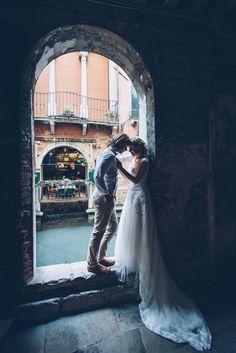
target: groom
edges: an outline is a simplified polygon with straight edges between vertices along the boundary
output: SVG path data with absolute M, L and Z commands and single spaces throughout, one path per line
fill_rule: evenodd
M 95 185 L 95 190 L 93 195 L 93 199 L 95 208 L 94 227 L 91 235 L 88 249 L 87 266 L 88 271 L 96 274 L 103 273 L 107 273 L 110 271 L 108 267 L 113 266 L 115 261 L 105 258 L 107 247 L 109 242 L 113 236 L 117 229 L 117 219 L 115 209 L 115 197 L 117 185 L 117 176 L 118 172 L 116 154 L 124 152 L 129 144 L 131 143 L 129 137 L 125 134 L 121 133 L 113 136 L 109 142 L 107 147 L 99 154 L 94 175 Z

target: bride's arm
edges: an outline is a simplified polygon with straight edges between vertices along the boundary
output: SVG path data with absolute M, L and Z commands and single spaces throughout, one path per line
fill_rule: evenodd
M 119 169 L 125 177 L 135 184 L 137 184 L 143 177 L 147 169 L 148 165 L 148 161 L 146 160 L 141 160 L 139 166 L 137 170 L 136 175 L 133 175 L 128 172 L 122 165 L 121 163 L 118 163 L 118 167 Z

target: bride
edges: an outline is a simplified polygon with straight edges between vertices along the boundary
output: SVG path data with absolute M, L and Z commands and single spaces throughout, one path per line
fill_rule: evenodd
M 201 313 L 197 307 L 176 285 L 166 269 L 165 264 L 162 258 L 161 251 L 157 236 L 157 232 L 154 212 L 146 181 L 149 165 L 146 144 L 140 138 L 136 137 L 131 139 L 130 154 L 130 173 L 125 169 L 119 160 L 117 161 L 119 170 L 126 178 L 130 180 L 130 184 L 119 223 L 115 248 L 115 253 L 116 263 L 119 264 L 121 280 L 124 281 L 128 278 L 128 273 L 134 272 L 138 275 L 139 281 L 139 290 L 141 301 L 139 307 L 141 319 L 147 328 L 156 333 L 175 342 L 180 343 L 186 342 L 197 350 L 201 351 L 205 349 L 210 349 L 211 345 L 211 335 L 206 323 Z

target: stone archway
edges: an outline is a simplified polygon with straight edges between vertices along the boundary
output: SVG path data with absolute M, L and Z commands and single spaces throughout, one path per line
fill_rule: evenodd
M 21 89 L 22 94 L 21 103 L 21 120 L 22 142 L 21 156 L 22 164 L 21 175 L 22 199 L 22 209 L 21 214 L 24 214 L 24 221 L 28 224 L 24 242 L 29 248 L 23 249 L 23 253 L 27 252 L 31 258 L 29 262 L 23 254 L 23 277 L 25 282 L 31 279 L 34 273 L 35 245 L 35 214 L 34 205 L 35 201 L 34 197 L 34 165 L 35 163 L 33 151 L 34 132 L 32 131 L 33 121 L 33 114 L 32 110 L 33 94 L 36 82 L 43 69 L 53 60 L 62 55 L 70 52 L 79 51 L 84 51 L 93 52 L 107 57 L 120 66 L 130 77 L 139 96 L 140 106 L 140 136 L 147 141 L 152 158 L 155 154 L 155 124 L 153 86 L 151 76 L 141 56 L 132 45 L 119 36 L 107 30 L 93 26 L 83 25 L 77 25 L 62 27 L 52 31 L 39 41 L 27 59 L 23 73 Z M 29 191 L 27 196 L 24 191 L 26 187 Z

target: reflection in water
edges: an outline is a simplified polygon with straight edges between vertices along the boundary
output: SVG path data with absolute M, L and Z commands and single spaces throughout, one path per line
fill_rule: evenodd
M 65 224 L 61 223 L 57 224 L 44 226 L 44 230 L 37 231 L 37 243 L 36 247 L 37 251 L 37 266 L 45 266 L 62 263 L 70 263 L 74 262 L 85 261 L 87 256 L 87 249 L 89 240 L 93 227 L 94 226 L 85 222 L 80 222 L 77 224 Z M 115 238 L 114 236 L 108 248 L 107 256 L 114 256 L 114 250 Z

